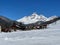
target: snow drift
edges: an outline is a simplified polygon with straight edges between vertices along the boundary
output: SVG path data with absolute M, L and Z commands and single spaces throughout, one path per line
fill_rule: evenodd
M 0 45 L 60 45 L 60 20 L 55 23 L 57 24 L 54 23 L 50 24 L 47 29 L 34 30 L 28 31 L 20 31 L 8 33 L 0 33 Z

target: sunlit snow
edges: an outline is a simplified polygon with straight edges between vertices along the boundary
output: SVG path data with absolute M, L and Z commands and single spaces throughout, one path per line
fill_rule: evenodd
M 0 45 L 60 45 L 60 21 L 57 21 L 55 25 L 55 23 L 49 25 L 47 29 L 34 30 L 28 31 L 20 31 L 8 33 L 4 33 L 2 31 L 0 34 Z

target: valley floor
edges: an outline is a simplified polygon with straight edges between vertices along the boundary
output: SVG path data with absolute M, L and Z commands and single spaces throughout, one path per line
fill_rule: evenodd
M 47 29 L 34 30 L 28 31 L 20 31 L 8 33 L 5 33 L 1 32 L 0 35 L 0 45 L 60 45 L 60 21 L 58 21 L 57 24 L 53 24 L 49 25 Z

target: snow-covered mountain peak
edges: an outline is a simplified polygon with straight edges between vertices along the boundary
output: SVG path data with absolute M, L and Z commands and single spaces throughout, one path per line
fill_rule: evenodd
M 33 14 L 29 16 L 31 20 L 32 19 L 35 19 L 40 16 L 38 14 L 34 12 Z
M 22 22 L 26 24 L 38 22 L 36 21 L 46 21 L 47 19 L 48 18 L 41 14 L 39 16 L 38 14 L 34 12 L 34 13 L 29 16 L 26 16 L 22 18 L 17 20 L 18 22 Z
M 17 20 L 18 22 L 22 22 L 26 24 L 38 22 L 36 21 L 47 21 L 51 20 L 55 18 L 57 18 L 57 16 L 52 16 L 48 18 L 46 17 L 42 14 L 38 15 L 35 11 L 34 13 L 28 16 L 26 16 L 22 18 Z
M 53 15 L 55 16 L 51 16 L 50 18 L 57 18 L 59 16 Z
M 30 16 L 37 16 L 39 15 L 35 12 Z
M 42 14 L 40 14 L 40 19 L 41 21 L 45 21 L 49 18 L 46 17 Z
M 32 17 L 33 15 L 34 17 L 39 16 L 35 11 L 34 14 L 33 12 L 30 16 Z
M 58 17 L 59 16 L 57 16 L 55 15 L 50 17 L 46 20 L 48 21 Z

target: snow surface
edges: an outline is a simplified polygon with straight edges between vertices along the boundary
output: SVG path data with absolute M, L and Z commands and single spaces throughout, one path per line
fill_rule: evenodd
M 60 45 L 60 21 L 57 21 L 56 24 L 54 23 L 50 25 L 49 25 L 47 29 L 34 30 L 28 31 L 20 31 L 8 33 L 5 33 L 1 32 L 0 35 L 0 45 Z
M 23 22 L 25 24 L 36 23 L 34 22 L 41 21 L 48 21 L 53 19 L 57 17 L 58 16 L 53 16 L 48 18 L 41 14 L 39 16 L 38 14 L 34 12 L 32 15 L 23 17 L 23 18 L 16 20 L 19 22 Z

